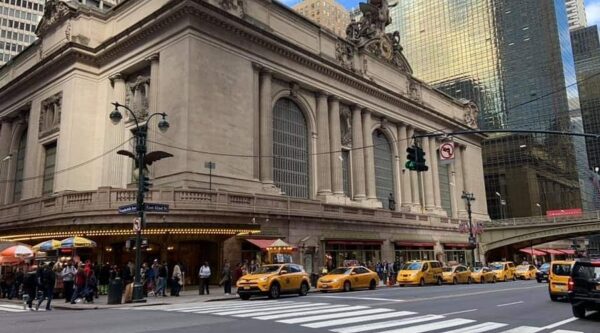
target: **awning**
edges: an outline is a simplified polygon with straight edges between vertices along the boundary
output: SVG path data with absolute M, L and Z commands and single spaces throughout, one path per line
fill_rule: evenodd
M 330 239 L 325 242 L 329 245 L 336 245 L 340 244 L 349 245 L 381 245 L 383 242 L 383 240 L 356 240 L 336 239 Z
M 533 249 L 529 248 L 525 248 L 523 249 L 518 250 L 525 253 L 526 253 L 530 255 L 541 256 L 545 256 L 546 254 L 546 253 L 536 249 L 531 250 Z
M 556 255 L 564 255 L 564 253 L 559 250 L 553 249 L 540 249 L 543 251 L 549 254 Z
M 402 241 L 397 241 L 396 240 L 395 245 L 403 247 L 429 247 L 433 248 L 434 247 L 434 243 L 432 242 L 420 242 Z
M 469 248 L 472 246 L 468 243 L 443 243 L 444 247 L 447 248 Z
M 246 239 L 248 242 L 258 247 L 263 250 L 265 250 L 272 245 L 275 241 L 274 239 Z
M 563 253 L 563 254 L 570 255 L 575 255 L 575 250 L 571 249 L 559 249 L 557 250 Z

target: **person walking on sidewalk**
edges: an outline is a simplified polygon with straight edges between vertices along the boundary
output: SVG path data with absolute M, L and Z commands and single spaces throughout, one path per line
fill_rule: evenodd
M 232 279 L 231 268 L 228 260 L 225 260 L 222 273 L 221 276 L 220 284 L 224 286 L 224 291 L 225 295 L 230 295 L 231 293 L 231 284 Z
M 65 299 L 65 303 L 70 302 L 73 293 L 74 283 L 74 278 L 76 274 L 77 270 L 73 265 L 72 261 L 68 261 L 67 265 L 62 269 L 61 275 L 63 280 L 63 284 Z
M 32 307 L 33 301 L 36 297 L 37 281 L 36 266 L 31 266 L 24 278 L 23 287 L 23 291 L 24 299 L 25 301 L 25 295 L 27 295 L 26 300 L 27 307 L 32 311 Z
M 203 265 L 200 267 L 199 274 L 199 281 L 200 279 L 199 288 L 199 295 L 204 295 L 204 293 L 209 294 L 209 280 L 211 275 L 211 271 L 209 265 L 207 261 L 205 261 Z
M 179 292 L 183 283 L 182 277 L 183 278 L 180 266 L 179 264 L 175 264 L 173 268 L 172 281 L 171 292 L 171 296 L 179 296 Z
M 155 296 L 166 296 L 166 285 L 168 274 L 168 270 L 166 262 L 165 263 L 159 266 L 158 272 L 158 276 L 157 289 L 155 293 Z
M 53 269 L 55 264 L 52 262 L 45 266 L 42 272 L 39 282 L 40 287 L 43 292 L 43 296 L 39 299 L 36 305 L 36 312 L 46 298 L 47 299 L 46 308 L 47 312 L 51 310 L 51 302 L 53 298 L 54 290 L 54 286 L 56 281 L 56 277 L 55 273 Z
M 70 302 L 72 304 L 76 304 L 76 300 L 82 296 L 85 289 L 87 277 L 86 276 L 83 267 L 79 267 L 76 274 L 75 273 L 74 284 L 74 288 L 72 296 Z

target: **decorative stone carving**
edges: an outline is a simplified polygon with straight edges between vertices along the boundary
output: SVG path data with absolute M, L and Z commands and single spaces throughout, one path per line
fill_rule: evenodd
M 42 19 L 40 22 L 36 31 L 36 35 L 42 35 L 51 28 L 59 23 L 63 21 L 67 18 L 72 14 L 76 12 L 76 7 L 68 2 L 61 0 L 48 0 L 45 5 L 44 12 Z
M 40 138 L 58 132 L 60 129 L 61 107 L 62 105 L 62 91 L 56 94 L 47 98 L 41 102 L 41 106 L 39 122 L 39 128 L 38 130 Z
M 296 97 L 300 96 L 300 87 L 298 83 L 294 82 L 290 82 L 289 84 L 290 90 L 290 96 Z
M 353 45 L 349 44 L 339 40 L 336 44 L 336 58 L 340 65 L 345 69 L 354 71 L 355 70 L 353 58 L 354 58 L 354 54 Z
M 402 48 L 400 44 L 400 35 L 397 31 L 392 33 L 385 33 L 385 27 L 391 24 L 392 20 L 389 13 L 389 8 L 393 7 L 397 4 L 389 5 L 387 0 L 368 0 L 368 2 L 359 4 L 360 10 L 363 14 L 360 21 L 350 23 L 346 29 L 347 39 L 356 46 L 356 49 L 365 51 L 385 60 L 396 67 L 403 72 L 407 72 L 412 74 L 412 70 L 407 60 L 402 53 Z
M 418 81 L 415 80 L 411 78 L 409 78 L 408 83 L 408 97 L 413 100 L 419 102 L 422 100 L 421 91 L 421 87 Z
M 472 101 L 465 101 L 464 104 L 464 120 L 467 125 L 473 128 L 477 128 L 478 126 L 477 120 L 478 120 L 479 109 L 477 105 Z
M 209 0 L 208 2 L 228 12 L 241 18 L 245 16 L 246 10 L 246 5 L 244 0 Z
M 340 105 L 340 121 L 341 139 L 341 143 L 343 147 L 352 148 L 352 134 L 351 115 L 351 111 L 349 107 L 345 105 Z
M 145 119 L 148 115 L 149 109 L 150 78 L 150 75 L 134 74 L 126 82 L 126 89 L 127 87 L 125 104 L 129 107 L 140 121 Z

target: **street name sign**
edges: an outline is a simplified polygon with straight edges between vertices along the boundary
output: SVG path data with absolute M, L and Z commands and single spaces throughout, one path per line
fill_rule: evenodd
M 118 207 L 118 212 L 121 214 L 127 214 L 136 213 L 137 211 L 137 204 L 128 204 L 130 205 L 126 205 Z
M 156 203 L 145 203 L 144 205 L 146 213 L 147 212 L 160 212 L 164 213 L 169 212 L 169 206 L 168 204 Z M 121 214 L 131 214 L 136 213 L 138 212 L 137 208 L 137 204 L 128 204 L 130 205 L 126 205 L 118 207 L 118 212 Z

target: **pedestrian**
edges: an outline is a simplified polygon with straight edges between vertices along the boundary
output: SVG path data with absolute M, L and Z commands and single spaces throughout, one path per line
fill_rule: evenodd
M 203 296 L 206 291 L 207 296 L 209 293 L 209 281 L 211 274 L 210 266 L 209 265 L 207 261 L 205 261 L 203 265 L 200 267 L 199 274 L 199 282 L 200 280 L 199 289 L 199 294 Z
M 226 295 L 230 295 L 231 293 L 231 281 L 232 279 L 231 268 L 228 260 L 225 260 L 221 276 L 220 285 L 224 285 L 224 294 Z
M 250 265 L 250 272 L 251 274 L 255 273 L 258 269 L 258 265 L 256 264 L 255 260 L 251 260 Z
M 43 270 L 39 281 L 39 285 L 44 295 L 39 298 L 39 299 L 35 309 L 37 311 L 45 299 L 47 300 L 46 307 L 46 311 L 51 311 L 51 302 L 53 298 L 54 292 L 54 288 L 56 280 L 56 275 L 54 271 L 54 262 L 50 262 L 49 264 L 45 266 Z
M 23 298 L 28 308 L 32 311 L 32 305 L 33 301 L 36 297 L 37 283 L 37 278 L 36 274 L 37 266 L 31 266 L 29 270 L 25 275 L 23 283 Z
M 238 263 L 233 273 L 233 279 L 232 283 L 236 283 L 241 277 L 245 275 L 243 269 L 243 267 L 241 263 Z
M 69 260 L 67 264 L 63 269 L 61 273 L 63 283 L 65 299 L 65 302 L 70 302 L 72 297 L 74 285 L 74 279 L 77 272 L 76 268 L 73 265 L 72 261 Z
M 107 295 L 108 293 L 108 286 L 110 279 L 111 271 L 109 263 L 107 263 L 101 266 L 100 272 L 98 276 L 99 288 L 99 293 L 102 295 Z
M 74 287 L 72 296 L 70 302 L 72 304 L 76 304 L 76 300 L 82 296 L 85 290 L 86 282 L 87 278 L 84 271 L 83 267 L 79 267 L 75 275 L 74 282 Z
M 86 282 L 85 286 L 84 297 L 85 301 L 89 303 L 93 303 L 93 300 L 95 295 L 97 291 L 97 278 L 96 278 L 94 270 L 90 270 L 86 278 Z
M 179 264 L 175 264 L 174 268 L 173 266 L 172 281 L 171 292 L 171 296 L 175 296 L 177 297 L 179 296 L 179 292 L 183 284 L 182 275 L 181 269 Z
M 155 282 L 156 278 L 154 274 L 155 272 L 153 268 L 149 267 L 145 269 L 145 275 L 144 273 L 145 279 L 145 289 L 148 296 L 154 295 Z
M 166 283 L 168 275 L 168 269 L 166 263 L 159 265 L 158 272 L 158 276 L 157 291 L 155 292 L 155 296 L 159 296 L 161 295 L 165 297 L 166 297 Z

